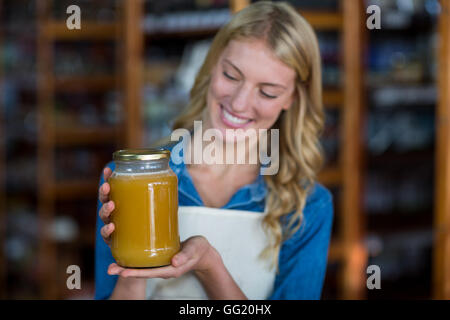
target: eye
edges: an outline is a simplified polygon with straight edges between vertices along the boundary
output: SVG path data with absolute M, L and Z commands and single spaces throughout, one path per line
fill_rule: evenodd
M 233 81 L 236 81 L 239 80 L 235 78 L 228 74 L 227 72 L 223 71 L 223 75 L 227 78 Z
M 263 91 L 260 91 L 261 94 L 265 97 L 270 99 L 274 99 L 278 97 L 277 96 L 273 96 L 268 94 Z

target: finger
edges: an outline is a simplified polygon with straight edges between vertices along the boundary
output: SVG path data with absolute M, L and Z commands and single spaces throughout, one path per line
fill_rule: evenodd
M 112 171 L 109 167 L 105 167 L 103 171 L 104 179 L 106 181 L 108 180 L 112 173 Z
M 100 232 L 101 232 L 102 237 L 107 238 L 109 238 L 112 232 L 114 231 L 115 227 L 113 223 L 109 223 L 101 228 Z
M 126 270 L 122 267 L 121 267 L 115 263 L 113 263 L 109 265 L 107 272 L 110 275 L 118 275 L 124 270 Z
M 180 265 L 192 259 L 198 259 L 203 253 L 207 248 L 208 243 L 205 237 L 199 236 L 193 236 L 182 242 L 180 250 L 173 258 L 176 266 Z
M 102 184 L 99 189 L 99 198 L 100 202 L 105 203 L 109 201 L 109 198 L 110 186 L 108 182 L 106 182 Z
M 112 270 L 113 272 L 115 271 L 119 275 L 126 278 L 128 277 L 143 278 L 161 278 L 165 279 L 172 278 L 179 276 L 181 273 L 177 272 L 176 268 L 170 265 L 166 266 L 157 268 L 137 269 L 127 268 L 123 268 L 119 267 Z
M 178 277 L 190 270 L 186 263 L 183 268 L 176 268 L 171 265 L 162 267 L 141 269 L 125 268 L 121 267 L 114 263 L 109 266 L 108 270 L 108 274 L 113 275 L 118 275 L 126 278 L 130 277 L 139 278 L 161 278 L 165 279 Z
M 183 264 L 187 262 L 188 258 L 186 255 L 180 252 L 173 256 L 171 261 L 173 266 L 175 267 L 179 267 L 183 265 Z
M 100 231 L 101 235 L 106 243 L 109 244 L 111 240 L 111 235 L 115 228 L 113 222 L 102 227 Z
M 110 216 L 115 207 L 114 202 L 112 201 L 106 202 L 108 203 L 103 204 L 99 211 L 99 215 L 102 221 L 106 224 L 110 223 Z

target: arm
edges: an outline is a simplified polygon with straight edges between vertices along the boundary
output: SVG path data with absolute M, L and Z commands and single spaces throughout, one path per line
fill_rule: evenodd
M 210 264 L 212 266 L 207 270 L 200 270 L 195 272 L 196 276 L 201 283 L 209 298 L 213 300 L 244 300 L 248 299 L 236 283 L 226 268 L 219 253 L 211 246 L 212 252 L 210 256 L 212 261 Z
M 333 210 L 332 197 L 328 190 L 317 184 L 315 190 L 308 200 L 304 210 L 304 219 L 302 225 L 298 231 L 282 245 L 279 258 L 279 273 L 276 278 L 273 292 L 269 299 L 302 300 L 300 299 L 313 300 L 320 299 L 326 271 L 328 250 L 331 235 L 333 216 Z
M 145 300 L 146 284 L 146 279 L 134 278 L 129 278 L 119 277 L 116 283 L 113 291 L 110 297 L 111 300 L 124 300 L 128 299 L 133 300 Z

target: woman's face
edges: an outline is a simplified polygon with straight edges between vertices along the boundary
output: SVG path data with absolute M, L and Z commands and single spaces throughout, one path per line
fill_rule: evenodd
M 207 98 L 208 116 L 207 114 L 208 127 L 220 130 L 226 140 L 226 129 L 241 129 L 245 131 L 249 129 L 268 129 L 272 127 L 278 118 L 282 110 L 288 109 L 293 101 L 296 74 L 294 70 L 279 60 L 266 45 L 262 40 L 232 40 L 224 50 L 217 64 L 213 70 Z

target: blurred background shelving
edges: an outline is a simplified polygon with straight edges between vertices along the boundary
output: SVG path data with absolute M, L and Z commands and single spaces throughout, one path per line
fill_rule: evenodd
M 61 10 L 74 3 L 67 1 L 37 1 L 38 42 L 37 46 L 38 98 L 38 178 L 39 258 L 38 267 L 41 295 L 47 298 L 63 297 L 68 298 L 75 293 L 61 285 L 67 277 L 66 270 L 69 265 L 79 265 L 85 276 L 92 279 L 92 268 L 95 238 L 95 219 L 90 208 L 95 208 L 99 173 L 111 157 L 112 152 L 123 146 L 123 105 L 120 101 L 122 68 L 120 62 L 123 56 L 119 43 L 122 36 L 123 17 L 120 2 L 111 0 L 93 2 L 83 1 L 77 4 L 83 12 L 90 12 L 83 17 L 82 30 L 68 30 L 66 26 L 66 12 Z M 83 291 L 76 293 L 80 297 L 92 297 L 93 289 L 92 280 L 84 283 Z
M 0 104 L 2 108 L 1 112 L 3 116 L 1 126 L 3 130 L 1 137 L 2 141 L 2 163 L 7 169 L 1 173 L 4 193 L 2 205 L 5 210 L 5 214 L 2 224 L 2 253 L 1 270 L 6 276 L 1 286 L 3 297 L 13 297 L 17 295 L 27 298 L 35 296 L 37 292 L 37 284 L 33 265 L 37 260 L 37 233 L 35 228 L 36 216 L 35 211 L 37 200 L 35 191 L 36 163 L 36 136 L 37 132 L 36 119 L 36 59 L 35 6 L 32 2 L 19 1 L 12 3 L 0 1 L 1 13 L 0 23 L 1 43 L 1 64 L 0 62 L 2 92 Z
M 439 29 L 438 50 L 438 73 L 438 101 L 436 115 L 436 138 L 435 197 L 435 217 L 433 223 L 434 240 L 433 253 L 433 297 L 437 299 L 450 299 L 450 227 L 450 199 L 449 195 L 450 185 L 450 115 L 450 67 L 448 63 L 450 59 L 450 1 L 441 1 L 441 12 L 439 16 L 438 31 Z
M 435 154 L 435 127 L 437 95 L 436 72 L 437 17 L 440 12 L 440 3 L 436 1 L 367 1 L 368 5 L 373 4 L 380 5 L 381 13 L 381 30 L 371 30 L 369 37 L 368 71 L 366 75 L 368 90 L 368 118 L 366 152 L 367 156 L 367 178 L 365 198 L 365 209 L 367 216 L 369 259 L 368 263 L 379 265 L 382 271 L 381 278 L 384 290 L 368 290 L 369 298 L 404 298 L 408 299 L 427 298 L 432 297 L 432 267 Z
M 5 288 L 7 279 L 6 258 L 4 247 L 6 230 L 6 188 L 5 184 L 6 180 L 5 176 L 6 172 L 5 149 L 6 140 L 4 126 L 5 121 L 3 110 L 4 112 L 4 101 L 0 97 L 0 168 L 0 242 L 2 245 L 0 248 L 0 263 L 4 264 L 0 269 L 0 287 Z M 3 79 L 3 65 L 4 64 L 0 63 L 0 90 L 2 90 L 4 82 Z M 6 290 L 2 289 L 4 290 L 0 290 L 0 299 L 6 299 Z M 4 35 L 3 30 L 0 30 L 0 47 L 1 47 Z M 3 12 L 2 4 L 0 1 L 0 12 Z
M 95 216 L 92 211 L 95 207 L 99 173 L 114 151 L 125 142 L 121 137 L 123 113 L 120 80 L 122 72 L 119 61 L 120 57 L 121 20 L 119 2 L 111 0 L 103 1 L 13 1 L 1 0 L 0 22 L 2 31 L 1 58 L 3 129 L 6 134 L 4 153 L 8 167 L 5 177 L 6 206 L 5 240 L 2 244 L 6 255 L 2 265 L 2 271 L 6 269 L 7 276 L 2 292 L 9 298 L 71 298 L 74 294 L 78 297 L 93 297 L 93 262 L 95 231 Z M 67 32 L 65 20 L 67 16 L 66 7 L 74 3 L 83 8 L 83 19 L 89 19 L 80 32 Z M 83 271 L 84 285 L 81 291 L 70 292 L 64 284 L 67 277 L 66 268 L 72 264 L 79 265 Z
M 186 106 L 193 79 L 218 28 L 229 20 L 233 12 L 253 1 L 199 0 L 172 0 L 160 1 L 138 0 L 60 0 L 56 1 L 16 0 L 0 0 L 0 158 L 0 209 L 3 249 L 0 258 L 0 294 L 8 298 L 90 298 L 93 294 L 95 210 L 99 174 L 116 148 L 148 146 L 170 133 L 171 120 Z M 436 84 L 438 75 L 444 68 L 438 66 L 437 55 L 440 37 L 445 37 L 445 26 L 438 31 L 438 21 L 448 0 L 325 0 L 319 1 L 289 0 L 317 31 L 323 64 L 324 103 L 326 107 L 326 126 L 322 140 L 326 154 L 326 166 L 319 178 L 333 193 L 336 214 L 323 295 L 324 299 L 347 298 L 430 298 L 445 279 L 445 233 L 436 246 L 435 228 L 447 225 L 447 210 L 442 206 L 439 223 L 432 217 L 446 196 L 436 197 L 439 174 L 445 160 L 436 159 L 437 119 L 445 116 L 449 77 L 441 79 L 441 111 L 437 115 L 438 91 Z M 65 290 L 66 266 L 77 263 L 82 269 L 83 285 L 81 292 Z M 77 3 L 82 9 L 82 31 L 68 31 L 65 27 L 66 7 Z M 365 26 L 365 8 L 373 3 L 381 7 L 382 30 L 368 30 Z M 370 264 L 380 265 L 382 290 L 366 290 L 366 268 Z

